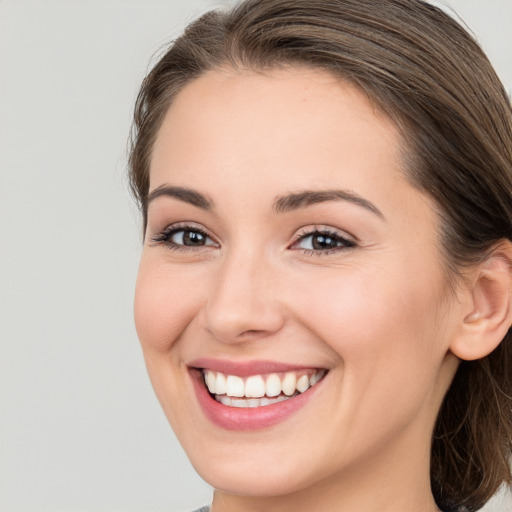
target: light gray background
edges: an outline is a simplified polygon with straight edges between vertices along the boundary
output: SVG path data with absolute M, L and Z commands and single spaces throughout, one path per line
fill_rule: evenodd
M 132 296 L 140 245 L 138 214 L 128 194 L 125 176 L 126 142 L 136 91 L 153 53 L 200 13 L 220 2 L 156 0 L 0 0 L 0 510 L 13 512 L 186 511 L 209 501 L 211 491 L 194 473 L 166 422 L 148 382 L 132 320 Z M 455 0 L 451 3 L 478 35 L 507 86 L 512 90 L 512 0 Z M 485 510 L 499 512 L 512 509 L 511 498 L 502 498 Z

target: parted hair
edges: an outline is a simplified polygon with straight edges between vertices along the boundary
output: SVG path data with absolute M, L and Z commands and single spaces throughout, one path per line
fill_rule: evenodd
M 144 80 L 136 103 L 129 164 L 130 184 L 142 212 L 145 230 L 151 156 L 157 132 L 172 100 L 186 84 L 210 70 L 224 68 L 263 70 L 293 65 L 306 66 L 324 70 L 359 87 L 375 105 L 393 119 L 404 139 L 407 176 L 411 184 L 434 199 L 441 221 L 440 243 L 445 257 L 447 273 L 455 283 L 463 277 L 465 267 L 484 260 L 502 239 L 512 240 L 512 110 L 509 98 L 487 58 L 468 31 L 443 11 L 421 0 L 246 0 L 228 9 L 208 12 L 188 26 L 183 34 L 171 44 Z M 432 437 L 431 460 L 431 486 L 438 506 L 445 511 L 460 509 L 474 511 L 480 509 L 503 483 L 511 484 L 512 420 L 512 336 L 510 329 L 501 344 L 487 357 L 474 361 L 462 361 L 440 409 Z

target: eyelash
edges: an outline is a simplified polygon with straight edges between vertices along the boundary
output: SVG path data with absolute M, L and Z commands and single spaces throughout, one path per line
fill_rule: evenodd
M 330 239 L 339 244 L 337 247 L 325 249 L 297 249 L 303 251 L 304 254 L 308 256 L 325 255 L 354 248 L 357 246 L 356 242 L 342 235 L 337 231 L 327 228 L 313 227 L 315 228 L 307 228 L 296 236 L 295 241 L 292 243 L 291 248 L 310 237 L 319 237 L 321 236 Z
M 194 225 L 182 224 L 167 226 L 162 232 L 161 232 L 151 237 L 153 243 L 165 245 L 169 249 L 177 251 L 185 252 L 199 248 L 217 245 L 215 242 L 201 246 L 193 247 L 195 246 L 187 246 L 183 244 L 177 244 L 171 240 L 176 234 L 181 232 L 186 233 L 195 233 L 213 241 L 211 237 L 202 229 Z
M 355 248 L 357 245 L 355 241 L 347 238 L 336 231 L 326 228 L 319 228 L 315 227 L 306 229 L 297 235 L 290 247 L 295 250 L 301 250 L 305 256 L 314 256 L 330 254 L 344 250 Z M 169 226 L 159 233 L 151 237 L 151 241 L 156 244 L 161 244 L 172 250 L 184 252 L 196 250 L 205 247 L 218 246 L 218 244 L 210 237 L 206 231 L 194 225 L 181 224 Z M 305 240 L 309 237 L 316 237 L 314 236 L 328 238 L 340 245 L 336 247 L 325 249 L 303 249 L 295 247 L 301 242 Z M 181 232 L 198 234 L 213 243 L 195 246 L 188 246 L 176 243 L 171 240 L 174 236 Z

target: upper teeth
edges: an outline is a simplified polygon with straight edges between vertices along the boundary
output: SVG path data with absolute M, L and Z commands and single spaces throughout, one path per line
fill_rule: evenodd
M 253 375 L 246 378 L 245 380 L 241 377 L 233 375 L 226 375 L 220 372 L 215 372 L 211 370 L 204 370 L 204 377 L 206 385 L 210 393 L 214 395 L 225 395 L 232 397 L 260 398 L 265 396 L 270 397 L 276 397 L 282 393 L 287 396 L 291 396 L 297 392 L 301 393 L 317 383 L 325 374 L 325 370 L 303 370 L 295 372 L 294 371 L 283 373 L 273 373 L 266 375 Z

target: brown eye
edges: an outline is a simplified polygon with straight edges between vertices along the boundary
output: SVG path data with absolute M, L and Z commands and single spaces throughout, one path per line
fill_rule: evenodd
M 214 245 L 213 241 L 205 234 L 196 230 L 192 230 L 180 229 L 173 232 L 169 238 L 169 242 L 178 245 L 193 247 L 203 246 L 210 245 Z
M 162 232 L 152 237 L 151 240 L 155 243 L 164 245 L 171 249 L 181 250 L 185 250 L 210 246 L 218 247 L 218 244 L 212 240 L 213 239 L 200 229 L 192 226 L 170 226 Z
M 328 235 L 319 234 L 311 236 L 311 245 L 313 249 L 318 250 L 332 249 L 343 245 L 341 241 L 334 238 Z
M 355 247 L 355 242 L 347 239 L 336 233 L 315 231 L 315 232 L 302 236 L 295 245 L 297 249 L 302 249 L 308 251 L 315 251 L 322 252 L 342 249 L 347 248 Z

